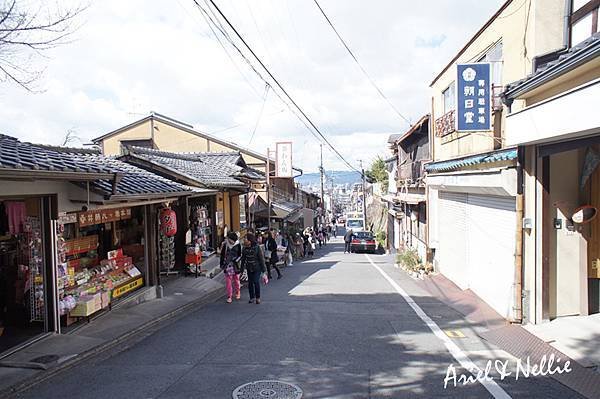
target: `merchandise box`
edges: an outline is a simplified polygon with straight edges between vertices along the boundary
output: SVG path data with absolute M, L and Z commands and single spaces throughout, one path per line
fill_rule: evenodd
M 89 296 L 84 296 L 80 297 L 77 302 L 77 306 L 69 312 L 69 316 L 74 317 L 85 317 L 90 315 L 96 312 L 102 308 L 102 298 L 100 294 L 97 294 Z

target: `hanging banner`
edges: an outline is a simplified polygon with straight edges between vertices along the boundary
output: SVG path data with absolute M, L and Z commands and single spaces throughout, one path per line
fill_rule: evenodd
M 472 63 L 468 64 L 457 64 L 457 98 L 456 131 L 487 131 L 491 130 L 491 86 L 490 72 L 491 68 L 490 63 Z
M 280 142 L 276 144 L 276 177 L 285 178 L 289 178 L 293 177 L 292 168 L 292 142 Z
M 131 217 L 131 208 L 118 208 L 116 209 L 101 209 L 83 212 L 79 212 L 77 215 L 77 219 L 80 227 L 84 227 L 88 226 L 116 221 L 130 219 Z

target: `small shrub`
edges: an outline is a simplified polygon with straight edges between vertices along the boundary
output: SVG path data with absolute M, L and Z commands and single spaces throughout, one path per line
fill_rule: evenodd
M 416 250 L 412 249 L 407 249 L 397 255 L 397 262 L 409 270 L 414 271 L 421 269 L 422 262 Z
M 383 245 L 385 243 L 386 237 L 386 233 L 383 231 L 378 231 L 375 237 L 377 241 Z

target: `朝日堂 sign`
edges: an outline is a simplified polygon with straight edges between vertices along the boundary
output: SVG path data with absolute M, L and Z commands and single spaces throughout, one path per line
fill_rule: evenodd
M 457 98 L 456 131 L 484 131 L 491 130 L 491 87 L 490 72 L 491 68 L 489 63 L 457 64 L 457 87 L 456 85 Z
M 288 178 L 293 177 L 292 170 L 292 142 L 280 142 L 276 144 L 276 177 Z
M 77 218 L 80 227 L 82 227 L 104 223 L 122 220 L 131 219 L 131 208 L 118 208 L 116 209 L 104 209 L 81 212 L 78 213 Z

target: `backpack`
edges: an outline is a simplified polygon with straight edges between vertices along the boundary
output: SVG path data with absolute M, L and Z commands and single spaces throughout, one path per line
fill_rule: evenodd
M 243 251 L 244 251 L 245 262 L 244 267 L 249 271 L 255 271 L 259 269 L 259 254 L 260 248 L 257 246 L 253 246 L 249 247 L 244 247 Z

